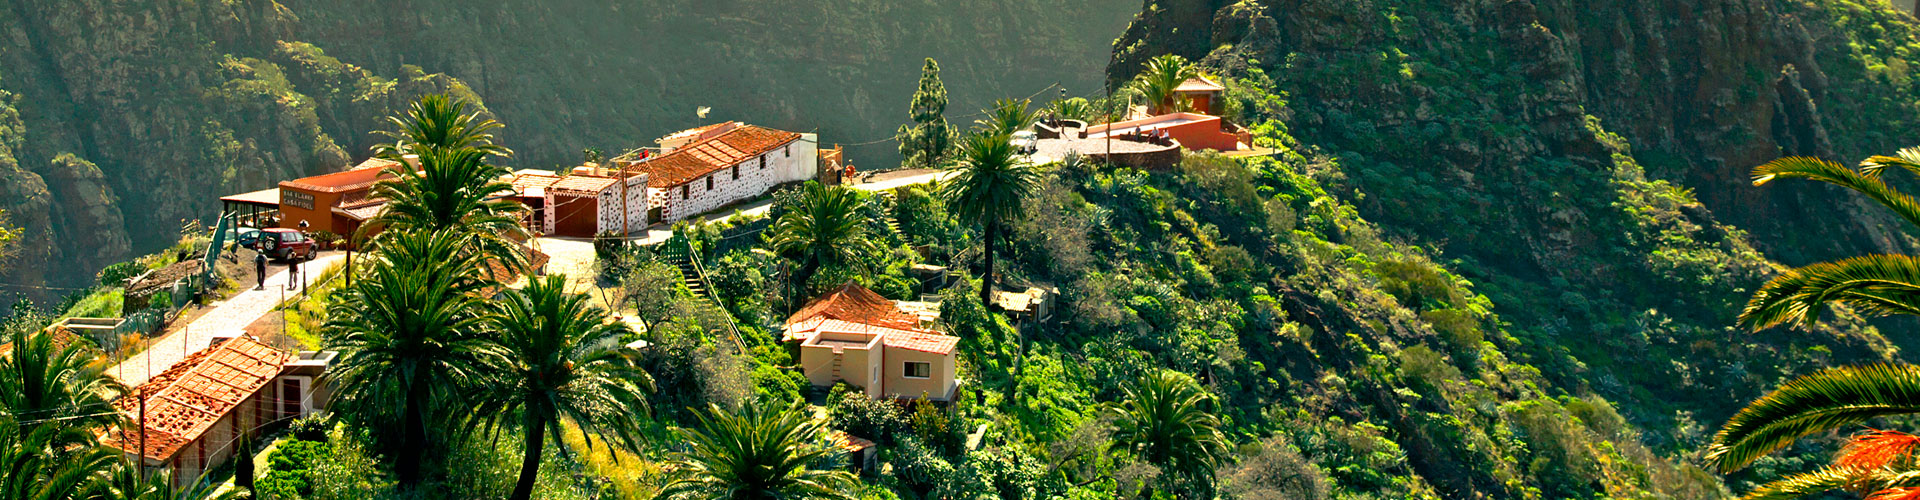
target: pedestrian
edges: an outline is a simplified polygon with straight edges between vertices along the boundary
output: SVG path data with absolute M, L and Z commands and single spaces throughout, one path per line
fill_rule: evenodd
M 290 251 L 287 259 L 289 279 L 287 290 L 294 290 L 298 289 L 299 272 L 300 258 L 294 254 L 293 256 Z
M 267 264 L 268 260 L 264 252 L 256 249 L 256 256 L 254 260 L 256 271 L 256 290 L 264 290 L 264 282 L 266 275 Z

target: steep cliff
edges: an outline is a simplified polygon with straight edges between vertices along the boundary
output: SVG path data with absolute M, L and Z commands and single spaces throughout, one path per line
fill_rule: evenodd
M 1898 356 L 1877 332 L 1846 316 L 1812 331 L 1741 332 L 1730 325 L 1743 300 L 1776 266 L 1871 251 L 1912 251 L 1915 240 L 1885 214 L 1842 190 L 1802 182 L 1753 187 L 1747 174 L 1753 166 L 1782 155 L 1816 155 L 1848 161 L 1914 144 L 1919 93 L 1907 63 L 1920 49 L 1913 18 L 1880 2 L 1772 0 L 1432 1 L 1249 0 L 1236 2 L 1149 2 L 1115 46 L 1109 81 L 1126 80 L 1152 55 L 1182 54 L 1227 77 L 1236 118 L 1251 125 L 1289 131 L 1298 149 L 1327 159 L 1301 167 L 1394 240 L 1438 250 L 1436 258 L 1485 292 L 1508 337 L 1489 340 L 1543 371 L 1553 393 L 1605 396 L 1659 452 L 1683 457 L 1703 443 L 1698 424 L 1714 425 L 1782 377 L 1825 364 Z M 1409 459 L 1449 497 L 1504 496 L 1482 476 L 1451 480 L 1447 460 L 1419 452 Z M 1407 440 L 1422 441 L 1427 427 L 1387 418 Z

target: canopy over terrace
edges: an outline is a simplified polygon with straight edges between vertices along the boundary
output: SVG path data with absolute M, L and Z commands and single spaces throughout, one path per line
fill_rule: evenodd
M 276 227 L 280 216 L 279 204 L 281 195 L 278 187 L 222 197 L 222 213 L 235 213 L 240 218 L 236 221 L 240 226 L 259 228 Z

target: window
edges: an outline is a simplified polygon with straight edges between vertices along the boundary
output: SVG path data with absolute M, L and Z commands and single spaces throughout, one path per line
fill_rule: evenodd
M 688 199 L 689 197 L 689 186 L 684 184 L 681 187 L 680 193 L 683 200 Z
M 791 145 L 789 144 L 783 148 L 783 154 L 786 158 L 791 156 Z
M 706 182 L 706 189 L 710 191 L 714 188 L 714 180 L 712 176 L 708 176 L 705 178 Z
M 931 366 L 928 362 L 906 362 L 904 368 L 905 371 L 904 376 L 907 378 L 926 379 L 931 377 L 930 371 Z
M 760 167 L 761 169 L 765 169 L 767 166 L 767 159 L 766 155 L 762 155 L 759 159 Z
M 734 165 L 731 170 L 732 180 L 738 180 L 740 175 L 740 169 L 738 165 Z

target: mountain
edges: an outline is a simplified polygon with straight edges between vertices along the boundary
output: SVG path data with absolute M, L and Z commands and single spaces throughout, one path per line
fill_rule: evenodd
M 1077 94 L 1097 90 L 1108 43 L 1133 12 L 1104 2 L 983 0 L 970 2 L 508 1 L 338 2 L 249 0 L 140 2 L 16 0 L 0 12 L 0 193 L 11 224 L 28 229 L 23 252 L 0 278 L 23 292 L 45 292 L 32 286 L 78 284 L 106 264 L 171 245 L 183 220 L 212 221 L 221 195 L 268 187 L 278 180 L 330 171 L 365 156 L 392 109 L 422 93 L 451 92 L 479 102 L 509 127 L 501 138 L 519 152 L 515 166 L 543 168 L 578 161 L 583 147 L 616 151 L 698 123 L 694 107 L 713 106 L 713 120 L 734 119 L 821 134 L 823 141 L 848 144 L 856 165 L 882 169 L 898 159 L 887 139 L 901 121 L 923 57 L 942 60 L 956 121 L 993 98 L 1014 94 L 1056 96 L 1055 81 Z
M 1107 73 L 1112 83 L 1128 79 L 1151 57 L 1171 52 L 1197 61 L 1226 78 L 1238 118 L 1256 129 L 1284 131 L 1284 149 L 1307 159 L 1294 166 L 1379 229 L 1383 240 L 1431 250 L 1434 259 L 1489 299 L 1500 324 L 1488 340 L 1545 376 L 1547 394 L 1608 399 L 1656 452 L 1684 458 L 1705 442 L 1699 425 L 1712 426 L 1783 378 L 1822 365 L 1896 358 L 1898 350 L 1874 328 L 1847 314 L 1805 331 L 1746 332 L 1731 326 L 1742 302 L 1780 266 L 1867 252 L 1911 252 L 1916 242 L 1900 222 L 1846 191 L 1804 181 L 1751 186 L 1749 169 L 1781 155 L 1810 155 L 1849 161 L 1913 145 L 1920 94 L 1907 61 L 1920 46 L 1914 17 L 1883 2 L 1771 0 L 1550 0 L 1412 1 L 1251 0 L 1147 3 L 1116 45 Z M 1414 453 L 1409 460 L 1448 497 L 1509 496 L 1494 473 L 1463 472 L 1447 453 Z M 1375 401 L 1362 406 L 1416 447 L 1431 446 L 1435 429 Z M 1360 324 L 1379 307 L 1356 301 L 1335 305 Z M 1411 299 L 1399 305 L 1439 329 L 1430 304 Z M 1393 268 L 1375 268 L 1375 281 L 1395 284 Z

